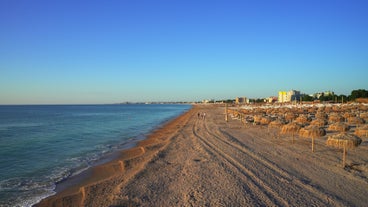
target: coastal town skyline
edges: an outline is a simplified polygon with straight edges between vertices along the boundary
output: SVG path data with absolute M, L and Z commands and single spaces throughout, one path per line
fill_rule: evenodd
M 361 89 L 368 89 L 368 38 L 368 2 L 356 0 L 350 1 L 261 1 L 117 1 L 68 1 L 52 2 L 40 0 L 33 1 L 17 0 L 0 2 L 0 46 L 0 104 L 98 104 L 127 102 L 196 101 L 207 99 L 217 100 L 245 96 L 252 98 L 276 96 L 278 91 L 297 90 L 307 94 L 326 91 L 333 91 L 337 94 L 349 95 L 352 90 Z

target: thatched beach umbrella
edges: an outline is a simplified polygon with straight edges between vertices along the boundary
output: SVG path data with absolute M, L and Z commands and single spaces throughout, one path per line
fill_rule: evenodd
M 331 113 L 333 114 L 329 115 L 329 123 L 343 122 L 344 120 L 344 118 L 340 115 L 336 113 Z
M 364 120 L 367 124 L 368 120 L 368 112 L 365 112 L 360 114 L 360 118 L 364 119 Z
M 271 115 L 269 114 L 274 114 L 275 113 L 275 109 L 274 108 L 270 108 L 266 110 L 266 114 Z
M 329 124 L 328 130 L 334 131 L 345 132 L 349 131 L 350 127 L 350 126 L 345 123 L 341 122 L 336 122 L 338 123 L 334 123 L 330 125 Z
M 291 112 L 287 112 L 285 115 L 285 120 L 289 122 L 290 122 L 297 117 L 297 114 Z
M 240 112 L 236 110 L 231 110 L 232 116 L 233 119 L 237 119 L 240 118 Z
M 260 120 L 260 124 L 265 125 L 267 125 L 273 120 L 269 117 L 262 117 Z
M 329 113 L 335 110 L 330 106 L 326 106 L 325 108 L 324 106 L 324 111 L 327 113 Z
M 303 114 L 307 112 L 308 111 L 303 108 L 294 108 L 294 112 L 298 114 Z
M 356 147 L 361 144 L 362 140 L 358 137 L 357 136 L 345 133 L 340 133 L 342 134 L 338 134 L 330 136 L 329 136 L 326 143 L 328 146 L 332 146 L 336 148 L 343 149 L 343 167 L 345 167 L 347 149 L 351 149 Z
M 345 112 L 342 116 L 346 119 L 350 118 L 351 117 L 355 117 L 355 115 L 354 114 L 349 112 Z
M 361 104 L 358 106 L 358 110 L 363 111 L 368 111 L 368 105 L 365 105 Z
M 312 139 L 312 152 L 314 152 L 314 139 L 317 138 L 322 137 L 326 135 L 326 131 L 322 128 L 317 126 L 312 126 L 314 125 L 304 128 L 300 129 L 299 134 L 301 137 L 310 138 Z
M 310 108 L 306 111 L 310 114 L 315 114 L 316 113 L 318 109 L 316 107 L 312 107 Z
M 303 115 L 298 116 L 295 120 L 295 122 L 299 124 L 304 126 L 308 124 L 311 120 L 307 115 L 301 114 Z
M 326 113 L 318 111 L 315 115 L 317 117 L 315 118 L 322 119 L 327 119 L 327 117 L 328 117 Z
M 275 119 L 277 120 L 271 121 L 268 125 L 268 132 L 270 128 L 274 128 L 279 129 L 286 123 L 284 120 L 280 119 Z M 278 136 L 274 135 L 274 139 L 275 138 Z
M 273 128 L 280 128 L 285 124 L 287 123 L 283 120 L 281 119 L 277 119 L 273 121 L 268 124 L 268 127 Z
M 281 130 L 280 134 L 287 134 L 292 135 L 293 142 L 294 144 L 294 138 L 295 134 L 297 134 L 301 128 L 301 127 L 299 124 L 295 123 L 290 123 L 285 125 L 284 125 Z
M 364 125 L 364 126 L 357 128 L 355 130 L 354 134 L 360 137 L 368 137 L 368 125 Z
M 310 125 L 319 126 L 317 127 L 322 127 L 326 125 L 327 123 L 328 122 L 324 119 L 318 118 L 319 119 L 314 119 L 316 120 L 311 121 Z
M 358 125 L 363 124 L 365 123 L 364 119 L 357 117 L 350 117 L 348 118 L 347 119 L 349 124 L 353 124 Z
M 256 124 L 260 124 L 261 121 L 263 117 L 261 116 L 263 115 L 256 115 L 252 118 L 254 119 L 254 123 Z
M 289 110 L 285 108 L 278 108 L 277 111 L 276 115 L 277 114 L 279 116 L 285 116 L 285 115 Z

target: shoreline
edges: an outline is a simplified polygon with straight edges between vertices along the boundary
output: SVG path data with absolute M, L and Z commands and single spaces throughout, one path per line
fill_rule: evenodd
M 98 166 L 90 171 L 85 181 L 59 194 L 44 200 L 36 206 L 180 206 L 308 206 L 365 206 L 368 201 L 368 135 L 361 136 L 362 142 L 355 150 L 349 150 L 345 167 L 341 166 L 341 150 L 332 148 L 326 144 L 326 140 L 335 133 L 328 132 L 325 136 L 315 139 L 315 151 L 311 152 L 311 140 L 299 135 L 294 136 L 281 134 L 281 128 L 269 127 L 265 124 L 244 123 L 235 112 L 230 114 L 227 122 L 223 105 L 194 105 L 190 110 L 158 129 L 131 149 L 122 152 L 117 160 Z M 347 132 L 351 134 L 356 133 L 356 127 Z M 197 116 L 198 113 L 205 114 L 205 117 Z M 266 117 L 276 112 L 270 111 Z M 368 107 L 364 106 L 364 111 L 368 111 Z
M 73 174 L 70 176 L 54 184 L 56 185 L 54 192 L 56 193 L 51 196 L 55 195 L 62 192 L 67 189 L 83 181 L 86 177 L 86 176 L 90 174 L 88 171 L 94 168 L 119 159 L 120 154 L 124 151 L 137 147 L 138 144 L 146 139 L 157 130 L 163 128 L 167 124 L 179 117 L 191 109 L 190 107 L 189 109 L 180 114 L 167 119 L 167 120 L 161 122 L 149 132 L 145 134 L 141 134 L 131 138 L 119 144 L 120 147 L 115 150 L 103 155 L 93 162 L 92 161 L 91 165 L 78 173 Z M 52 196 L 44 198 L 45 199 Z
M 108 154 L 104 156 L 90 167 L 82 172 L 67 178 L 55 184 L 55 194 L 42 199 L 37 203 L 33 204 L 34 207 L 45 206 L 80 206 L 84 196 L 84 189 L 102 182 L 107 179 L 116 178 L 125 174 L 129 177 L 136 171 L 130 168 L 135 168 L 135 166 L 129 166 L 131 161 L 138 158 L 141 158 L 143 162 L 147 162 L 151 156 L 159 151 L 169 140 L 169 138 L 160 138 L 164 131 L 172 131 L 174 125 L 187 117 L 187 116 L 195 107 L 193 104 L 192 107 L 182 113 L 181 114 L 161 123 L 154 129 L 141 139 L 135 139 L 132 141 L 125 143 L 127 147 Z M 125 165 L 129 165 L 126 169 Z

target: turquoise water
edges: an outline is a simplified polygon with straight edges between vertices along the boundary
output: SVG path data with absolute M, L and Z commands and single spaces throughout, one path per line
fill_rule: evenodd
M 128 147 L 138 140 L 144 139 L 145 135 L 167 121 L 181 114 L 192 107 L 188 105 L 136 105 L 85 105 L 19 106 L 0 106 L 0 206 L 30 206 L 45 197 L 54 194 L 55 183 L 79 173 L 93 165 L 103 156 L 114 151 Z

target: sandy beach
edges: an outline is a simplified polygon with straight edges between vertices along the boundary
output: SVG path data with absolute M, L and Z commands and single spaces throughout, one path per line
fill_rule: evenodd
M 291 136 L 279 134 L 280 129 L 259 125 L 244 124 L 236 118 L 229 117 L 228 122 L 225 121 L 224 106 L 210 105 L 195 105 L 192 109 L 153 132 L 147 139 L 140 142 L 133 148 L 122 152 L 112 161 L 93 168 L 85 172 L 82 179 L 72 180 L 58 193 L 40 202 L 36 207 L 51 206 L 236 206 L 366 206 L 368 202 L 368 141 L 367 137 L 361 137 L 362 143 L 354 149 L 349 150 L 345 168 L 341 166 L 342 151 L 326 145 L 328 135 L 315 139 L 315 152 L 311 152 L 311 139 L 302 138 L 296 135 L 294 143 Z M 197 113 L 206 113 L 205 118 L 198 117 Z

